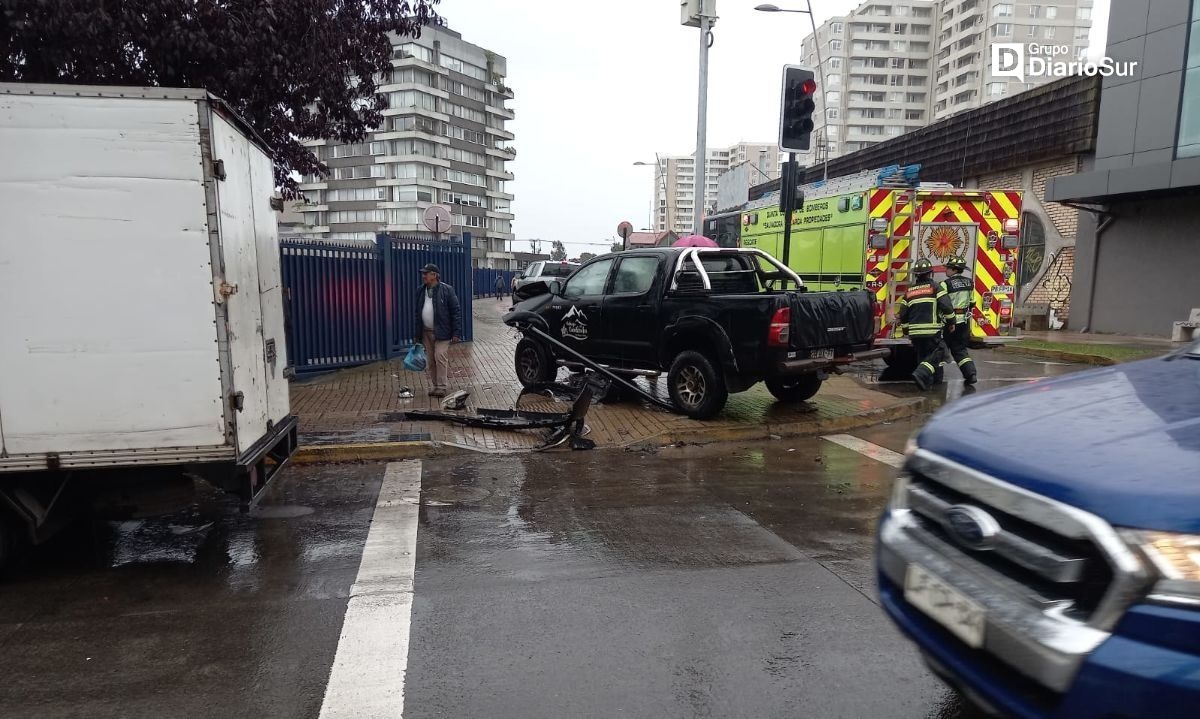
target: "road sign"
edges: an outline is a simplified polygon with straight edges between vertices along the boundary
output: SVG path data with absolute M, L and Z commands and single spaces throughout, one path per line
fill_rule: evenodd
M 627 240 L 633 230 L 632 224 L 627 221 L 623 221 L 618 225 L 617 232 L 620 237 L 624 240 Z
M 446 207 L 438 205 L 434 205 L 429 207 L 425 210 L 423 220 L 424 224 L 430 231 L 441 234 L 449 231 L 452 225 L 452 221 L 450 211 Z

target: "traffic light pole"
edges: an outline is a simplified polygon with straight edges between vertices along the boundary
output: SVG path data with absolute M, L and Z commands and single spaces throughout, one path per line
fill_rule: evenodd
M 784 215 L 783 245 L 782 260 L 784 265 L 790 267 L 789 261 L 794 201 L 789 199 L 786 203 Z M 795 152 L 788 152 L 787 170 L 782 173 L 781 184 L 781 195 L 786 197 L 791 195 L 790 188 L 784 189 L 783 182 L 789 183 L 794 188 L 798 171 Z

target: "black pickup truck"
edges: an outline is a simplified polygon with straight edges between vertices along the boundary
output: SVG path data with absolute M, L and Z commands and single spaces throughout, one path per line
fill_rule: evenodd
M 546 321 L 549 335 L 594 362 L 621 374 L 656 376 L 667 373 L 670 399 L 677 410 L 694 418 L 709 418 L 722 410 L 730 392 L 743 392 L 762 380 L 780 401 L 805 401 L 816 394 L 829 369 L 841 364 L 887 356 L 887 349 L 873 349 L 873 305 L 868 292 L 806 292 L 796 274 L 763 251 L 710 248 L 650 248 L 600 256 L 583 265 L 566 280 L 521 288 L 526 298 L 514 309 L 537 314 Z M 516 347 L 515 364 L 519 381 L 527 387 L 555 379 L 560 365 L 574 366 L 572 357 L 543 340 L 527 336 Z M 797 290 L 784 289 L 790 282 Z

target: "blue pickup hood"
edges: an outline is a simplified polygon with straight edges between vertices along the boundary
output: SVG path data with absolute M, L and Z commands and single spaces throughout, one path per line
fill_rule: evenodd
M 1200 360 L 1178 355 L 1070 375 L 961 400 L 935 415 L 918 436 L 918 444 L 925 449 L 1034 492 L 1092 512 L 1119 526 L 1200 533 Z

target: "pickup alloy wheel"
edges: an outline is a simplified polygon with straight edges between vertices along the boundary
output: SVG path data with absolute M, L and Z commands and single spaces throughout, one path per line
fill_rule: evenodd
M 525 387 L 553 381 L 558 373 L 552 355 L 542 344 L 529 339 L 522 339 L 517 346 L 514 359 L 516 374 L 521 385 Z
M 669 392 L 673 403 L 679 411 L 694 419 L 707 419 L 717 414 L 724 406 L 728 397 L 728 390 L 723 378 L 709 358 L 699 352 L 693 351 L 684 351 L 679 354 L 672 363 L 668 376 Z

